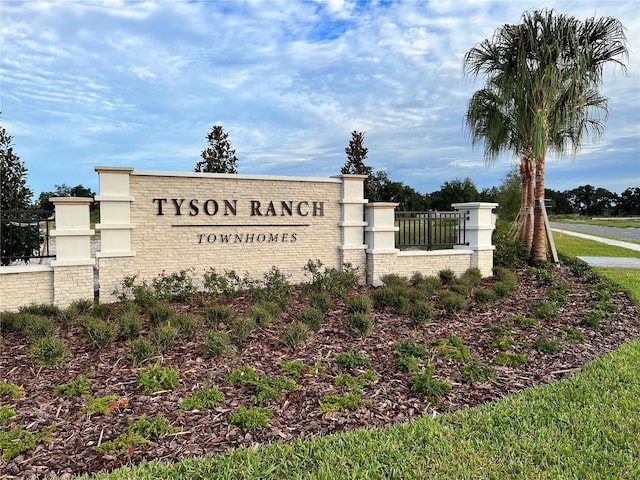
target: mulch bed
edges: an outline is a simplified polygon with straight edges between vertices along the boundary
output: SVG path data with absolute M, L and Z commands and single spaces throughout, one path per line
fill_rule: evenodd
M 33 432 L 55 421 L 56 427 L 49 442 L 21 454 L 8 463 L 0 459 L 0 478 L 30 478 L 109 470 L 146 459 L 172 461 L 196 455 L 220 453 L 235 447 L 323 435 L 363 427 L 375 427 L 408 421 L 424 414 L 432 415 L 481 404 L 536 385 L 560 379 L 640 333 L 639 313 L 626 293 L 614 291 L 612 301 L 618 309 L 603 321 L 602 330 L 579 326 L 595 295 L 586 279 L 574 277 L 567 266 L 559 266 L 554 273 L 571 287 L 568 300 L 556 318 L 541 321 L 532 328 L 513 328 L 514 352 L 528 354 L 528 361 L 518 369 L 496 365 L 492 362 L 499 349 L 488 347 L 492 325 L 507 325 L 507 318 L 520 314 L 531 317 L 535 304 L 547 298 L 548 285 L 522 270 L 518 272 L 518 290 L 508 298 L 480 308 L 469 295 L 467 310 L 456 316 L 442 311 L 435 300 L 436 312 L 430 324 L 418 328 L 409 317 L 388 309 L 376 309 L 374 333 L 361 339 L 348 333 L 344 326 L 345 304 L 337 301 L 320 328 L 305 345 L 292 350 L 280 344 L 280 333 L 287 323 L 297 319 L 297 312 L 306 305 L 301 288 L 296 288 L 288 309 L 270 327 L 256 331 L 231 355 L 213 359 L 202 356 L 202 331 L 189 341 L 181 341 L 162 355 L 162 365 L 180 370 L 180 385 L 171 390 L 145 396 L 136 385 L 139 371 L 127 356 L 127 344 L 120 340 L 101 350 L 93 348 L 77 326 L 60 326 L 59 336 L 72 348 L 72 358 L 61 368 L 39 368 L 28 358 L 29 339 L 20 333 L 4 333 L 0 352 L 0 367 L 4 381 L 25 386 L 25 398 L 0 400 L 17 412 L 17 418 L 0 430 L 5 432 L 19 424 Z M 461 376 L 462 363 L 433 356 L 430 361 L 437 377 L 452 383 L 451 391 L 434 403 L 409 390 L 414 373 L 395 372 L 394 342 L 409 340 L 425 342 L 456 335 L 464 341 L 475 358 L 496 368 L 498 375 L 494 380 L 475 382 Z M 251 386 L 227 384 L 225 376 L 247 362 L 261 375 L 281 376 L 281 360 L 302 360 L 308 366 L 321 360 L 328 373 L 304 375 L 296 380 L 303 388 L 263 404 L 274 411 L 269 428 L 247 432 L 229 423 L 229 415 L 240 406 L 250 407 L 255 391 Z M 351 412 L 322 413 L 319 409 L 321 397 L 345 392 L 345 388 L 333 385 L 336 375 L 346 372 L 335 362 L 335 356 L 350 349 L 368 355 L 378 379 L 361 394 L 368 403 Z M 129 420 L 145 415 L 149 419 L 160 412 L 179 431 L 128 450 L 120 456 L 95 452 L 94 447 L 125 432 Z M 72 398 L 53 394 L 53 388 L 86 372 L 89 367 L 94 367 L 90 388 L 92 396 L 114 395 L 129 402 L 105 416 L 80 414 L 87 396 Z M 177 403 L 192 391 L 215 384 L 226 396 L 218 408 L 189 412 L 181 410 Z M 540 353 L 530 346 L 541 335 L 561 339 L 562 351 L 554 354 Z M 571 327 L 587 336 L 585 341 L 562 340 L 561 328 Z M 239 316 L 251 302 L 246 295 L 233 300 L 233 308 Z M 192 304 L 178 304 L 179 311 L 199 311 Z M 496 280 L 483 279 L 483 287 Z M 360 294 L 372 287 L 359 287 Z

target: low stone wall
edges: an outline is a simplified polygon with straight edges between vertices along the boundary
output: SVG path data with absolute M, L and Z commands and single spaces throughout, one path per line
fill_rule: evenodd
M 54 272 L 52 266 L 28 265 L 26 266 L 5 266 L 0 268 L 0 285 L 2 286 L 0 296 L 0 311 L 17 311 L 19 307 L 31 304 L 54 304 Z

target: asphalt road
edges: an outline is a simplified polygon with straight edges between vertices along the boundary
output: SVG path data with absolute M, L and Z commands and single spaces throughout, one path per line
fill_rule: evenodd
M 640 222 L 639 223 L 639 228 L 631 228 L 609 227 L 594 225 L 567 223 L 551 222 L 550 223 L 551 228 L 562 229 L 589 234 L 614 237 L 619 239 L 640 241 Z

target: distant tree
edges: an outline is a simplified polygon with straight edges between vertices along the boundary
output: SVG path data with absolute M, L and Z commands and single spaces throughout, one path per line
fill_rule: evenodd
M 411 187 L 400 182 L 390 180 L 386 171 L 379 170 L 372 173 L 365 184 L 368 189 L 367 199 L 371 202 L 394 202 L 399 204 L 397 208 L 398 211 L 423 211 L 428 209 L 430 201 L 429 197 L 421 194 Z
M 603 188 L 595 188 L 590 185 L 584 185 L 576 188 L 568 192 L 569 200 L 574 210 L 583 215 L 605 215 L 611 213 L 617 202 L 617 195 Z
M 27 185 L 27 170 L 20 158 L 13 151 L 12 136 L 8 134 L 5 128 L 0 123 L 0 209 L 4 218 L 8 210 L 23 210 L 32 208 L 31 202 L 32 192 Z M 7 222 L 3 221 L 0 227 L 0 238 L 2 265 L 7 265 L 13 261 L 9 257 L 17 257 L 25 260 L 35 250 L 39 249 L 39 236 L 32 231 L 32 227 L 19 226 L 16 222 Z
M 577 213 L 572 206 L 569 200 L 569 195 L 568 191 L 557 191 L 550 189 L 545 189 L 545 199 L 550 199 L 549 213 L 558 214 L 570 214 Z
M 368 152 L 368 148 L 363 146 L 365 132 L 358 132 L 354 130 L 351 134 L 351 139 L 349 142 L 349 146 L 344 149 L 347 156 L 347 160 L 341 170 L 341 174 L 352 174 L 371 175 L 372 171 L 372 167 L 365 165 L 364 161 L 367 157 Z
M 451 204 L 456 203 L 474 201 L 478 201 L 479 194 L 475 185 L 470 178 L 465 178 L 464 180 L 456 179 L 444 183 L 439 191 L 431 193 L 431 208 L 442 211 L 449 211 L 452 209 Z
M 615 209 L 615 215 L 631 215 L 635 216 L 640 215 L 640 187 L 635 187 L 631 188 L 627 188 L 619 197 L 619 201 Z
M 228 135 L 220 125 L 214 125 L 206 138 L 209 146 L 202 151 L 201 156 L 203 160 L 197 163 L 195 169 L 196 172 L 220 173 L 228 173 L 233 174 L 237 173 L 237 158 L 235 154 L 235 150 L 231 148 L 231 145 L 228 139 Z
M 60 185 L 55 185 L 55 191 L 41 192 L 36 203 L 37 207 L 42 209 L 51 210 L 51 211 L 55 208 L 49 198 L 64 197 L 94 197 L 96 194 L 89 189 L 81 185 L 70 187 L 65 184 Z M 91 205 L 91 210 L 97 209 L 97 202 L 93 202 Z

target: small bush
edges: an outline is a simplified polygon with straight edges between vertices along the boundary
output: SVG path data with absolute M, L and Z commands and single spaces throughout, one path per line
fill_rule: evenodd
M 93 305 L 88 313 L 93 317 L 105 320 L 109 319 L 113 313 L 112 305 L 108 304 L 97 304 L 93 304 Z
M 270 325 L 275 320 L 275 316 L 273 312 L 263 306 L 263 303 L 259 303 L 261 304 L 254 305 L 247 309 L 244 316 L 251 318 L 255 324 L 261 327 L 266 327 Z
M 264 273 L 262 281 L 254 281 L 249 283 L 249 291 L 254 303 L 267 302 L 274 302 L 278 304 L 281 310 L 285 310 L 289 302 L 292 291 L 292 287 L 288 282 L 287 278 L 277 267 L 272 266 L 270 270 Z
M 180 409 L 189 411 L 204 408 L 216 408 L 224 398 L 224 394 L 215 386 L 208 389 L 203 389 L 197 390 L 192 393 L 179 402 L 179 407 Z
M 371 365 L 371 359 L 367 356 L 365 354 L 352 352 L 354 351 L 349 349 L 347 352 L 340 354 L 336 357 L 336 362 L 340 367 L 349 369 L 360 366 L 367 367 Z
M 223 332 L 212 330 L 206 332 L 203 339 L 203 351 L 205 356 L 210 357 L 216 357 L 224 355 L 228 350 L 230 341 L 229 336 L 226 332 Z
M 0 315 L 0 332 L 16 332 L 23 331 L 24 326 L 25 322 L 25 318 L 27 315 L 19 313 L 11 312 L 2 312 Z
M 557 310 L 555 305 L 551 302 L 545 300 L 536 304 L 534 308 L 533 315 L 536 319 L 545 320 L 553 318 L 557 315 Z
M 460 279 L 456 279 L 450 282 L 448 286 L 448 290 L 452 292 L 457 293 L 460 295 L 465 296 L 471 291 L 471 287 Z
M 32 339 L 35 340 L 55 335 L 57 329 L 52 319 L 49 317 L 33 314 L 24 314 L 23 319 L 23 332 Z
M 529 328 L 534 326 L 538 324 L 538 320 L 534 318 L 523 316 L 525 315 L 516 315 L 511 317 L 507 320 L 516 324 L 523 328 Z
M 162 325 L 152 330 L 149 338 L 151 342 L 156 348 L 157 352 L 163 352 L 170 348 L 174 345 L 178 332 L 176 328 L 170 325 Z
M 411 306 L 409 312 L 411 318 L 417 326 L 422 326 L 426 324 L 433 319 L 434 311 L 434 307 L 430 302 L 426 301 L 417 301 Z
M 37 364 L 45 366 L 55 366 L 64 363 L 65 359 L 70 355 L 70 351 L 63 340 L 57 337 L 45 337 L 34 341 L 29 350 L 29 355 L 35 362 Z
M 80 375 L 75 379 L 63 384 L 56 386 L 53 391 L 56 394 L 62 394 L 68 397 L 74 397 L 89 393 L 89 382 L 86 376 Z
M 283 390 L 296 391 L 300 389 L 300 386 L 293 380 L 284 376 L 280 376 L 276 378 L 267 377 L 254 381 L 253 383 L 256 388 L 256 395 L 253 401 L 254 404 L 259 405 L 263 404 L 266 400 L 278 398 L 283 395 Z
M 219 324 L 230 324 L 233 317 L 234 312 L 232 308 L 226 305 L 222 305 L 214 304 L 216 305 L 211 305 L 204 308 L 203 313 L 206 319 L 208 325 L 217 328 Z
M 359 279 L 357 269 L 352 267 L 350 263 L 344 264 L 342 271 L 332 268 L 325 268 L 322 271 L 323 263 L 319 260 L 309 260 L 303 269 L 311 276 L 311 280 L 307 287 L 308 292 L 327 292 L 332 296 L 338 298 L 346 298 L 349 291 L 352 291 L 358 284 Z
M 248 339 L 248 338 L 255 329 L 256 325 L 254 321 L 251 317 L 247 316 L 242 316 L 233 322 L 231 330 L 231 336 L 235 342 L 242 342 Z
M 551 354 L 560 352 L 562 349 L 562 347 L 558 341 L 552 338 L 540 337 L 535 340 L 533 346 L 538 352 Z
M 290 348 L 295 348 L 302 344 L 306 341 L 308 336 L 309 326 L 304 323 L 297 321 L 290 324 L 281 332 L 280 337 L 281 342 L 286 346 Z
M 229 420 L 230 423 L 238 426 L 245 430 L 249 431 L 269 427 L 269 418 L 273 415 L 273 411 L 268 408 L 255 407 L 250 409 L 244 407 L 240 407 L 235 412 L 230 415 Z
M 466 307 L 466 302 L 465 298 L 461 295 L 451 291 L 445 290 L 440 293 L 439 299 L 440 303 L 445 310 L 449 313 L 455 315 L 463 311 Z
M 199 318 L 194 315 L 187 313 L 177 315 L 174 319 L 173 324 L 177 330 L 177 336 L 182 339 L 191 338 L 199 331 L 203 324 L 203 323 Z
M 371 299 L 368 295 L 357 295 L 347 300 L 346 304 L 346 308 L 347 314 L 360 313 L 370 313 L 373 307 L 373 303 Z
M 49 442 L 51 434 L 56 429 L 56 424 L 52 423 L 50 426 L 44 427 L 39 431 L 35 433 L 27 431 L 23 426 L 19 426 L 7 432 L 0 432 L 0 450 L 2 453 L 2 457 L 5 462 L 9 462 L 23 452 L 34 448 L 39 443 Z
M 149 394 L 164 390 L 167 390 L 175 387 L 179 385 L 180 376 L 178 371 L 169 367 L 161 368 L 159 364 L 151 366 L 145 371 L 141 371 L 138 378 L 137 385 L 144 393 Z
M 602 320 L 604 316 L 603 312 L 599 311 L 588 311 L 584 313 L 579 325 L 596 329 L 602 329 Z
M 328 292 L 324 291 L 313 291 L 308 293 L 308 299 L 310 306 L 319 310 L 323 313 L 327 313 L 331 307 L 331 298 Z
M 498 299 L 506 298 L 510 296 L 515 290 L 517 286 L 509 282 L 502 281 L 498 281 L 490 287 L 493 292 Z
M 570 327 L 563 327 L 561 330 L 561 337 L 569 341 L 578 342 L 586 340 L 585 334 Z
M 401 311 L 406 308 L 409 303 L 407 296 L 409 289 L 407 286 L 399 286 L 396 285 L 392 286 L 388 286 L 375 289 L 370 294 L 372 300 L 376 308 L 389 307 L 395 308 L 397 310 Z
M 137 312 L 133 311 L 127 311 L 120 313 L 118 319 L 118 325 L 120 333 L 123 338 L 127 340 L 132 340 L 138 337 L 140 333 L 142 326 L 142 320 L 140 316 Z
M 433 293 L 441 288 L 442 282 L 440 278 L 436 276 L 425 276 L 417 272 L 411 277 L 410 283 L 414 288 L 421 291 L 425 297 L 430 297 Z
M 492 303 L 497 300 L 498 296 L 495 291 L 491 288 L 477 288 L 473 294 L 474 298 L 479 305 L 484 307 Z
M 527 264 L 529 254 L 529 250 L 526 245 L 510 232 L 510 223 L 498 220 L 494 238 L 495 249 L 493 254 L 495 266 L 506 268 L 514 270 Z
M 449 382 L 433 377 L 433 367 L 428 367 L 423 372 L 416 375 L 413 380 L 410 388 L 412 392 L 423 394 L 428 401 L 435 401 L 439 396 L 444 395 L 451 390 L 451 386 Z
M 462 376 L 469 379 L 473 381 L 485 381 L 490 379 L 494 379 L 498 376 L 496 370 L 492 367 L 483 363 L 478 360 L 472 360 L 463 367 L 462 372 Z
M 323 312 L 313 307 L 305 307 L 299 312 L 298 319 L 308 326 L 312 330 L 317 331 L 321 328 L 324 317 Z
M 504 366 L 514 367 L 518 367 L 526 363 L 527 359 L 527 354 L 517 354 L 502 352 L 496 355 L 493 360 L 496 364 Z
M 250 364 L 245 364 L 237 368 L 226 377 L 225 379 L 228 383 L 232 385 L 247 384 L 255 384 L 259 379 L 255 370 Z
M 512 337 L 508 335 L 497 335 L 487 341 L 487 346 L 492 348 L 496 348 L 503 351 L 506 351 L 512 348 L 516 343 Z
M 407 355 L 400 355 L 395 359 L 394 365 L 395 371 L 400 372 L 419 372 L 419 364 L 417 358 L 413 356 Z
M 161 299 L 172 300 L 179 300 L 184 301 L 189 299 L 197 293 L 197 289 L 193 283 L 193 279 L 189 270 L 181 270 L 167 275 L 164 269 L 152 282 L 152 286 L 156 297 Z
M 469 349 L 459 337 L 453 335 L 452 337 L 440 339 L 433 341 L 435 348 L 437 354 L 443 358 L 458 361 L 465 361 L 471 359 L 471 354 Z
M 355 377 L 348 373 L 338 375 L 335 380 L 334 383 L 335 386 L 344 386 L 351 390 L 358 392 L 362 392 L 366 386 L 377 381 L 378 379 L 374 372 L 370 370 L 368 370 L 359 376 Z
M 128 423 L 127 430 L 113 440 L 109 440 L 94 448 L 97 451 L 102 453 L 113 452 L 116 457 L 121 455 L 128 451 L 134 446 L 148 443 L 148 439 L 152 437 L 159 437 L 163 435 L 175 432 L 175 428 L 168 423 L 161 413 L 150 420 L 146 420 L 145 414 L 135 421 L 130 419 Z
M 395 342 L 393 351 L 395 355 L 400 356 L 409 356 L 421 358 L 426 358 L 430 356 L 428 349 L 424 345 L 417 343 L 409 341 L 404 341 L 402 342 Z
M 348 392 L 342 395 L 328 395 L 321 398 L 320 412 L 336 412 L 353 411 L 357 409 L 363 402 L 362 398 L 358 395 L 351 392 Z
M 50 318 L 57 318 L 60 313 L 60 309 L 58 307 L 51 304 L 46 304 L 32 304 L 25 306 L 19 307 L 19 312 L 21 313 L 33 315 L 38 316 L 42 316 Z
M 387 286 L 399 286 L 404 287 L 408 283 L 406 278 L 396 274 L 386 274 L 381 277 L 382 282 Z
M 517 277 L 514 271 L 507 268 L 501 267 L 496 265 L 493 270 L 494 275 L 498 281 L 507 283 L 513 285 L 517 285 Z
M 73 308 L 79 315 L 89 313 L 94 305 L 94 301 L 87 299 L 80 299 L 74 301 L 70 304 L 70 308 Z
M 291 361 L 283 360 L 280 362 L 280 366 L 283 371 L 291 375 L 296 378 L 300 376 L 302 372 L 308 368 L 302 360 L 297 360 Z
M 372 333 L 374 324 L 373 323 L 373 314 L 369 313 L 361 313 L 352 313 L 347 315 L 345 319 L 345 325 L 348 331 L 355 335 L 360 336 L 366 336 Z
M 88 396 L 86 405 L 82 408 L 81 413 L 89 416 L 98 414 L 99 415 L 108 415 L 113 410 L 112 406 L 119 398 L 115 395 L 109 395 L 101 397 L 96 397 Z
M 129 345 L 128 351 L 128 355 L 132 360 L 135 365 L 140 365 L 153 357 L 158 353 L 155 346 L 147 339 L 139 338 L 132 341 Z
M 7 406 L 1 404 L 0 409 L 0 426 L 6 426 L 10 421 L 16 417 L 16 411 L 11 408 Z
M 444 269 L 438 272 L 438 276 L 442 282 L 444 284 L 448 284 L 453 281 L 456 277 L 455 272 L 451 269 Z
M 16 384 L 4 382 L 0 382 L 0 395 L 5 396 L 12 399 L 18 399 L 24 397 L 24 389 Z
M 475 287 L 480 283 L 482 279 L 482 275 L 480 269 L 476 267 L 470 267 L 462 274 L 460 278 L 471 287 Z
M 241 291 L 246 287 L 246 282 L 234 271 L 226 271 L 222 275 L 216 272 L 215 268 L 211 268 L 205 272 L 203 285 L 205 290 L 213 297 L 215 298 L 221 295 L 232 297 Z
M 117 325 L 95 317 L 85 317 L 81 323 L 81 327 L 86 337 L 88 338 L 92 345 L 99 349 L 101 349 L 107 346 L 113 341 L 116 336 L 118 328 Z
M 158 327 L 164 325 L 170 321 L 176 314 L 176 308 L 172 305 L 163 303 L 159 303 L 151 306 L 147 309 L 147 313 L 149 320 L 149 324 L 153 327 Z

